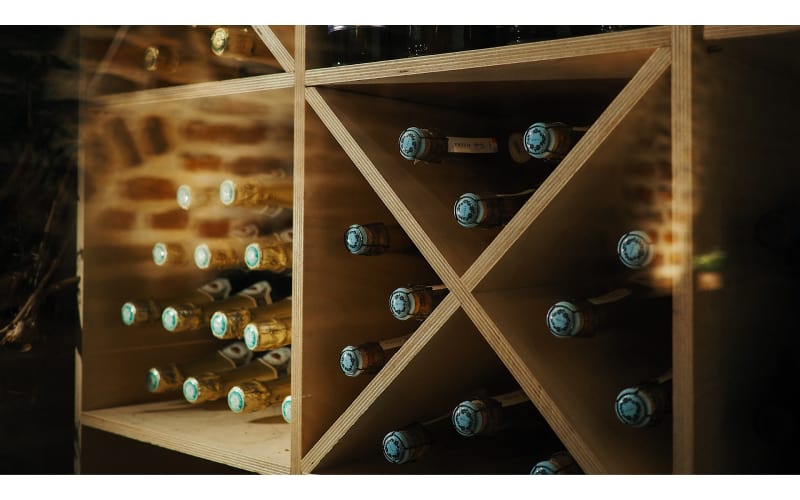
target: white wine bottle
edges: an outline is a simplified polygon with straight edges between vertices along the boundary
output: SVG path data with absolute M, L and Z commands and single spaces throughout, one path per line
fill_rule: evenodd
M 179 207 L 185 210 L 210 206 L 217 197 L 216 195 L 218 190 L 214 187 L 194 188 L 188 185 L 184 184 L 178 187 L 176 193 L 176 200 Z
M 223 348 L 212 353 L 208 356 L 202 357 L 183 363 L 172 363 L 161 366 L 155 366 L 149 369 L 147 375 L 147 390 L 152 393 L 163 393 L 173 391 L 180 391 L 186 378 L 190 376 L 197 376 L 209 372 L 217 373 L 233 369 L 246 364 L 252 360 L 254 354 L 240 341 L 234 341 Z
M 219 238 L 200 244 L 195 247 L 193 256 L 196 267 L 205 270 L 248 269 L 245 258 L 248 248 L 260 248 L 283 243 L 286 237 L 287 231 L 272 234 L 260 235 L 259 230 L 255 225 L 241 228 L 230 238 Z M 248 260 L 255 259 L 251 255 Z
M 272 303 L 256 307 L 242 307 L 216 311 L 211 315 L 210 325 L 211 331 L 214 336 L 219 339 L 239 339 L 243 338 L 245 329 L 248 323 L 264 321 L 276 318 L 280 318 L 291 317 L 292 311 L 292 302 L 290 297 Z
M 385 364 L 400 348 L 411 337 L 411 333 L 403 336 L 377 341 L 360 344 L 356 346 L 348 345 L 341 351 L 339 363 L 341 369 L 344 374 L 350 377 L 355 377 L 365 373 L 373 374 L 379 371 Z
M 180 64 L 180 60 L 176 50 L 166 45 L 151 45 L 145 49 L 143 59 L 143 65 L 145 70 L 158 74 L 166 74 L 175 72 L 178 68 Z
M 507 224 L 532 195 L 537 188 L 533 188 L 519 192 L 507 194 L 487 193 L 463 193 L 454 204 L 454 216 L 459 225 L 466 228 L 491 228 L 503 226 Z
M 248 413 L 261 410 L 276 404 L 282 403 L 291 391 L 291 379 L 289 374 L 276 379 L 264 381 L 252 380 L 233 386 L 228 392 L 227 399 L 229 409 L 235 413 Z
M 616 415 L 621 422 L 629 426 L 638 428 L 654 426 L 661 422 L 671 412 L 672 404 L 672 369 L 657 378 L 631 387 L 624 388 L 618 393 L 614 405 Z
M 287 374 L 291 360 L 291 350 L 287 347 L 282 347 L 258 357 L 249 363 L 229 371 L 205 373 L 201 375 L 188 377 L 183 384 L 183 395 L 187 401 L 193 404 L 225 398 L 232 387 L 250 381 L 265 381 L 277 379 Z
M 152 258 L 154 263 L 160 267 L 173 266 L 179 266 L 187 264 L 191 262 L 190 252 L 183 243 L 173 242 L 156 242 L 152 249 Z
M 390 311 L 394 317 L 400 320 L 404 320 L 413 319 L 423 321 L 444 298 L 448 292 L 447 288 L 443 285 L 425 286 L 427 285 L 408 285 L 410 286 L 397 288 L 390 294 L 389 301 L 389 307 Z
M 185 295 L 181 295 L 165 300 L 158 300 L 150 299 L 127 301 L 121 308 L 122 323 L 129 326 L 160 322 L 162 313 L 169 303 L 186 302 L 197 304 L 222 300 L 228 297 L 235 286 L 229 278 L 218 278 Z
M 523 135 L 523 142 L 525 149 L 531 157 L 542 160 L 551 161 L 559 161 L 564 158 L 588 129 L 588 127 L 574 127 L 561 122 L 537 122 L 529 126 Z
M 567 451 L 560 451 L 552 454 L 548 459 L 537 462 L 531 470 L 530 475 L 539 475 L 582 474 L 582 471 L 573 458 Z
M 275 273 L 285 273 L 292 271 L 293 251 L 293 242 L 289 241 L 285 241 L 273 243 L 266 243 L 262 241 L 248 244 L 244 252 L 244 262 L 247 268 L 251 270 L 266 270 Z
M 416 252 L 416 248 L 410 239 L 398 224 L 378 222 L 374 223 L 350 225 L 344 233 L 344 246 L 352 255 L 371 256 L 387 253 L 405 253 Z
M 243 339 L 247 348 L 257 352 L 273 349 L 291 344 L 292 338 L 292 320 L 291 316 L 280 318 L 273 318 L 261 321 L 248 323 L 244 328 Z
M 293 205 L 293 187 L 291 183 L 282 182 L 262 183 L 254 181 L 236 181 L 232 179 L 226 179 L 220 184 L 219 197 L 222 204 L 226 206 L 259 207 L 271 206 L 291 209 Z

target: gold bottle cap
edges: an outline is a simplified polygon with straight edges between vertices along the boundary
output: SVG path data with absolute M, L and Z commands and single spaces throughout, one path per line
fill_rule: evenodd
M 144 56 L 144 66 L 147 71 L 154 71 L 158 69 L 158 58 L 160 52 L 158 48 L 154 46 L 150 46 L 145 49 Z
M 222 55 L 228 46 L 229 34 L 228 29 L 220 27 L 215 29 L 211 36 L 211 49 L 214 54 L 218 56 Z

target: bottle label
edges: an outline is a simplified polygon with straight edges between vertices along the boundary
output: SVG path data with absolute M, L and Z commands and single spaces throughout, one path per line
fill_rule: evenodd
M 260 305 L 262 302 L 266 304 L 271 304 L 272 300 L 271 296 L 272 288 L 270 284 L 266 281 L 260 281 L 239 292 L 238 295 L 252 299 L 254 307 Z
M 498 150 L 497 142 L 495 138 L 479 138 L 457 137 L 447 137 L 447 153 L 496 153 Z
M 212 301 L 222 300 L 229 297 L 232 289 L 232 286 L 229 280 L 225 278 L 219 278 L 202 286 L 199 291 L 208 297 Z
M 598 305 L 605 304 L 615 302 L 623 299 L 632 294 L 632 290 L 625 288 L 620 288 L 598 297 L 590 298 L 588 300 L 591 304 Z
M 243 342 L 239 341 L 235 341 L 217 352 L 222 356 L 222 357 L 231 363 L 232 367 L 242 366 L 250 362 L 253 356 L 253 352 L 246 348 Z

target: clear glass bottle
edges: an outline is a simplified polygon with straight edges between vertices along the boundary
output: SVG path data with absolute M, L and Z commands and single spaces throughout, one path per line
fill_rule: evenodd
M 246 364 L 252 360 L 254 354 L 240 341 L 234 341 L 223 348 L 212 353 L 208 356 L 199 358 L 183 363 L 174 363 L 150 368 L 147 375 L 147 388 L 149 392 L 157 394 L 174 391 L 180 391 L 187 377 L 194 376 L 209 372 L 221 372 L 233 369 Z
M 411 336 L 411 334 L 397 337 L 384 340 L 364 343 L 356 346 L 348 345 L 341 351 L 339 364 L 341 369 L 344 374 L 350 377 L 355 377 L 364 373 L 377 373 Z
M 232 179 L 226 179 L 220 184 L 219 197 L 223 205 L 228 206 L 255 207 L 263 207 L 270 206 L 291 209 L 293 205 L 293 187 L 291 183 L 279 182 L 264 183 L 247 180 L 243 181 L 236 181 Z
M 485 193 L 463 193 L 454 204 L 454 216 L 459 225 L 466 228 L 488 228 L 501 227 L 508 223 L 533 194 L 536 188 L 515 193 L 507 194 Z
M 218 310 L 213 313 L 211 317 L 210 324 L 211 331 L 214 336 L 219 339 L 238 339 L 243 338 L 245 328 L 248 323 L 265 321 L 275 318 L 291 317 L 292 311 L 292 302 L 291 297 L 289 297 L 272 303 L 257 307 L 243 307 L 232 309 L 222 310 Z
M 344 246 L 352 255 L 372 256 L 387 253 L 407 253 L 416 252 L 416 248 L 410 239 L 398 224 L 378 222 L 374 223 L 350 225 L 344 233 Z
M 672 371 L 671 370 L 652 380 L 630 387 L 622 389 L 616 397 L 614 405 L 615 412 L 619 420 L 626 425 L 639 428 L 658 425 L 672 410 Z
M 160 300 L 149 299 L 128 301 L 121 308 L 121 316 L 123 324 L 130 326 L 159 322 L 164 309 L 168 304 L 178 302 L 190 302 L 196 304 L 222 300 L 228 298 L 235 285 L 227 278 L 218 278 L 186 294 L 174 297 L 172 299 Z
M 443 285 L 425 286 L 427 285 L 408 285 L 410 286 L 397 288 L 390 294 L 389 301 L 389 307 L 390 311 L 394 317 L 400 320 L 404 320 L 413 319 L 423 321 L 444 298 L 448 292 L 447 288 Z
M 547 459 L 537 462 L 531 470 L 530 475 L 547 475 L 570 474 L 582 474 L 582 471 L 573 458 L 567 451 L 560 451 L 553 454 Z
M 401 156 L 407 160 L 420 161 L 431 163 L 438 163 L 448 159 L 469 155 L 482 154 L 493 154 L 498 153 L 498 142 L 496 137 L 464 137 L 448 136 L 436 129 L 415 127 L 409 127 L 401 133 L 398 143 Z
M 290 316 L 281 318 L 273 318 L 261 321 L 248 323 L 244 328 L 243 339 L 248 349 L 258 352 L 276 348 L 291 344 L 292 338 L 292 318 Z
M 585 133 L 589 127 L 576 127 L 560 122 L 537 122 L 529 126 L 523 135 L 523 143 L 525 149 L 531 157 L 542 160 L 551 161 L 559 161 L 563 159 Z
M 287 347 L 282 347 L 258 357 L 249 363 L 235 369 L 217 373 L 211 372 L 196 376 L 188 377 L 183 383 L 183 394 L 185 399 L 193 404 L 225 398 L 232 387 L 251 381 L 265 381 L 277 379 L 287 374 L 291 360 L 291 350 Z
M 267 381 L 251 380 L 232 387 L 228 392 L 227 399 L 229 409 L 235 413 L 249 413 L 261 410 L 279 403 L 283 403 L 284 399 L 290 395 L 291 391 L 291 379 L 289 374 L 276 379 Z

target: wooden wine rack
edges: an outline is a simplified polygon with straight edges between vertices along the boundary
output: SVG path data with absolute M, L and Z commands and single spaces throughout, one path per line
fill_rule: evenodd
M 127 79 L 150 88 L 119 92 L 116 80 L 104 80 L 114 66 L 113 57 L 85 65 L 86 94 L 82 109 L 82 169 L 79 235 L 83 337 L 77 356 L 76 386 L 82 472 L 141 470 L 144 463 L 160 464 L 166 448 L 187 457 L 156 473 L 208 470 L 304 474 L 450 474 L 460 470 L 436 460 L 395 467 L 382 459 L 379 442 L 388 430 L 442 413 L 485 380 L 509 375 L 527 394 L 586 474 L 762 473 L 749 457 L 766 455 L 770 448 L 755 437 L 751 413 L 760 390 L 778 372 L 781 343 L 760 312 L 795 293 L 783 277 L 737 280 L 739 250 L 756 218 L 779 201 L 797 197 L 800 179 L 792 167 L 800 66 L 783 57 L 800 46 L 797 27 L 660 26 L 606 34 L 332 68 L 323 66 L 324 26 L 253 27 L 274 58 L 272 74 L 229 78 L 230 72 L 208 71 L 156 83 Z M 284 424 L 272 409 L 244 418 L 219 405 L 196 406 L 146 393 L 143 373 L 155 363 L 187 359 L 218 345 L 206 331 L 170 336 L 158 327 L 126 328 L 119 321 L 119 304 L 131 297 L 166 296 L 201 284 L 210 274 L 154 269 L 148 253 L 154 239 L 196 240 L 201 215 L 168 216 L 175 202 L 158 190 L 189 181 L 211 185 L 224 174 L 259 175 L 259 158 L 266 166 L 292 165 L 294 196 L 292 425 Z M 594 293 L 625 281 L 626 272 L 615 258 L 616 239 L 624 232 L 644 223 L 668 244 L 657 275 L 673 298 L 673 314 L 635 331 L 564 342 L 548 333 L 543 316 L 556 295 Z M 523 128 L 539 118 L 591 125 L 587 133 L 548 176 L 541 164 L 415 165 L 401 158 L 395 145 L 400 131 L 413 124 L 469 133 Z M 673 416 L 655 428 L 629 429 L 617 422 L 611 403 L 620 388 L 658 375 L 673 367 Z M 452 203 L 464 191 L 523 189 L 542 184 L 509 224 L 498 230 L 465 230 L 453 222 Z M 421 254 L 359 258 L 347 254 L 340 239 L 348 224 L 396 220 Z M 348 379 L 336 364 L 342 346 L 414 333 L 377 375 Z M 395 321 L 385 308 L 390 290 L 409 283 L 443 283 L 451 292 L 423 323 Z M 126 161 L 124 138 L 107 136 L 121 118 L 130 128 L 134 144 L 145 136 L 136 126 L 150 116 L 161 116 L 169 151 Z M 712 275 L 725 281 L 723 288 L 710 287 L 692 263 L 697 256 L 719 249 L 728 251 L 733 266 Z M 131 442 L 128 464 L 102 459 L 111 443 Z M 193 139 L 185 123 L 212 123 L 216 136 Z M 125 36 L 145 40 L 158 30 L 131 30 Z M 499 471 L 525 474 L 540 456 L 532 452 L 527 469 Z M 763 264 L 768 258 L 750 253 L 748 263 Z M 142 177 L 160 181 L 135 190 Z M 85 38 L 114 34 L 86 29 Z

